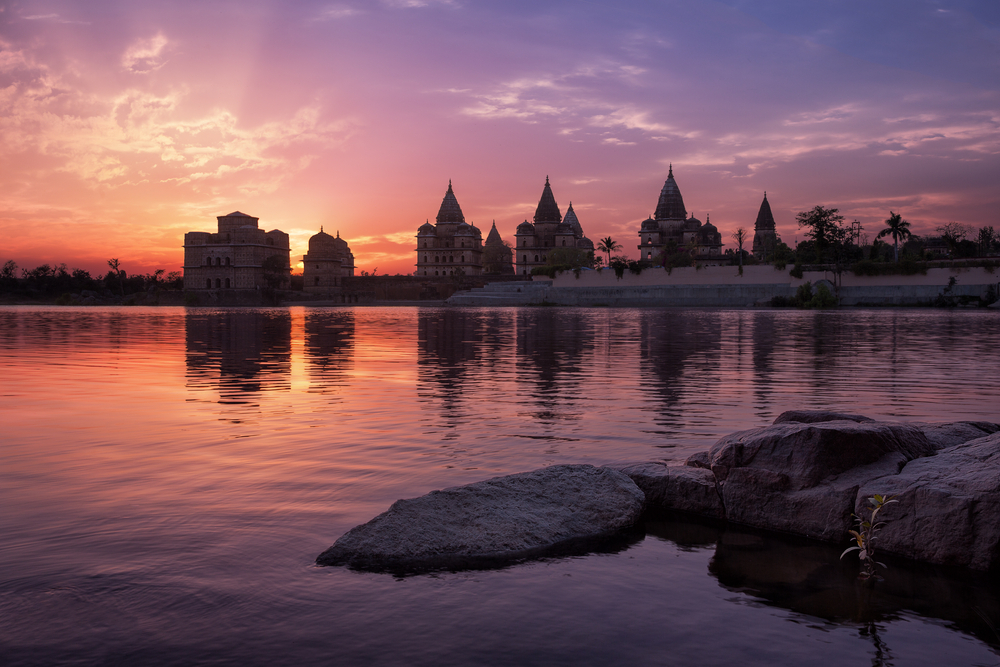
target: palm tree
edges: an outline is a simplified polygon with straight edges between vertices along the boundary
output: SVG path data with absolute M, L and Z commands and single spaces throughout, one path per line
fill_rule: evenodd
M 599 251 L 608 253 L 608 264 L 610 267 L 611 259 L 611 253 L 621 248 L 620 244 L 616 243 L 610 236 L 603 239 L 601 239 L 597 247 Z
M 894 252 L 895 262 L 899 261 L 898 245 L 900 239 L 905 240 L 911 237 L 912 234 L 909 229 L 910 223 L 902 219 L 901 215 L 890 211 L 890 216 L 885 222 L 887 227 L 878 233 L 877 238 L 881 238 L 887 236 L 891 236 L 894 241 Z

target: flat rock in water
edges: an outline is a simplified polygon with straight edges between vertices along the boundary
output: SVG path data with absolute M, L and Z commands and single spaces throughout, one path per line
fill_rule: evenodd
M 400 500 L 374 519 L 347 532 L 316 559 L 319 565 L 342 565 L 371 570 L 420 570 L 498 565 L 522 558 L 543 555 L 561 545 L 612 536 L 636 523 L 644 507 L 645 495 L 628 476 L 614 469 L 582 465 L 557 465 L 529 472 L 511 475 L 432 492 L 418 498 Z
M 871 422 L 875 420 L 866 416 L 854 414 L 844 413 L 822 410 L 793 410 L 783 412 L 774 420 L 773 424 L 790 422 L 801 423 L 816 423 L 832 421 L 840 421 Z
M 986 571 L 1000 566 L 1000 432 L 981 438 L 943 449 L 934 456 L 908 461 L 899 473 L 869 481 L 859 488 L 855 512 L 862 516 L 870 516 L 868 498 L 876 494 L 894 496 L 898 502 L 888 505 L 878 516 L 886 523 L 878 535 L 877 549 L 932 563 L 963 566 Z

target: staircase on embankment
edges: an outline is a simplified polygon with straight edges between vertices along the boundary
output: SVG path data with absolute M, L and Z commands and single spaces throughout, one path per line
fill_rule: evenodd
M 486 286 L 456 293 L 446 300 L 447 305 L 476 306 L 512 306 L 535 305 L 544 303 L 553 282 L 549 280 L 535 281 L 530 282 L 523 281 L 517 282 L 504 282 L 488 283 Z

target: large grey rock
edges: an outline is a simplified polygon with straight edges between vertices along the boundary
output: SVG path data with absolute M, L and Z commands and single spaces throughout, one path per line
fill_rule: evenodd
M 825 479 L 856 467 L 874 463 L 890 452 L 899 452 L 909 459 L 934 454 L 934 448 L 920 429 L 901 422 L 858 422 L 842 420 L 816 423 L 789 422 L 733 433 L 720 439 L 710 450 L 711 468 L 720 482 L 725 484 L 732 470 L 739 468 L 751 468 L 770 478 L 770 486 L 780 484 L 789 489 L 798 490 L 815 486 Z
M 615 467 L 627 475 L 645 494 L 647 507 L 682 511 L 715 518 L 724 519 L 726 515 L 717 487 L 714 474 L 708 469 L 655 462 L 644 462 Z
M 841 420 L 811 423 L 788 422 L 735 433 L 720 439 L 709 451 L 711 468 L 719 485 L 727 519 L 755 527 L 789 532 L 825 540 L 841 540 L 851 526 L 851 516 L 859 487 L 869 480 L 898 472 L 907 461 L 932 454 L 935 449 L 920 430 L 907 424 L 892 422 L 859 422 Z
M 871 418 L 862 415 L 821 410 L 792 410 L 783 412 L 774 420 L 773 424 L 790 422 L 801 423 L 815 423 L 833 421 L 840 421 L 869 422 L 876 421 Z
M 991 422 L 973 421 L 957 421 L 959 422 L 937 423 L 910 422 L 915 426 L 921 429 L 935 448 L 940 449 L 950 447 L 989 435 L 1000 431 L 1000 425 Z
M 644 508 L 645 496 L 629 477 L 616 470 L 585 465 L 557 465 L 530 472 L 507 476 L 432 492 L 418 498 L 398 500 L 385 512 L 345 534 L 316 559 L 319 565 L 345 565 L 364 569 L 426 569 L 494 564 L 539 555 L 568 542 L 610 536 L 634 524 Z
M 1000 432 L 944 449 L 935 456 L 908 461 L 899 474 L 871 480 L 859 488 L 856 511 L 860 514 L 868 507 L 867 499 L 875 494 L 894 495 L 898 502 L 887 506 L 879 516 L 887 523 L 878 535 L 877 549 L 933 563 L 964 566 L 985 571 L 1000 565 Z

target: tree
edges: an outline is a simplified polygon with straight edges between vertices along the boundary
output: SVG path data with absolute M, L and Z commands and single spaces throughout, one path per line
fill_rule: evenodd
M 960 242 L 963 241 L 968 234 L 968 228 L 963 224 L 956 222 L 950 222 L 936 228 L 948 247 L 953 256 L 959 246 Z
M 290 270 L 284 257 L 277 255 L 271 255 L 264 260 L 262 264 L 263 274 L 268 287 L 272 289 L 279 289 L 286 285 L 289 278 Z
M 610 236 L 603 239 L 601 239 L 597 247 L 599 251 L 607 253 L 609 267 L 611 263 L 611 253 L 617 250 L 621 249 L 621 245 L 616 242 Z
M 732 235 L 732 238 L 737 242 L 739 250 L 739 264 L 742 275 L 743 255 L 743 247 L 748 237 L 746 229 L 740 226 Z
M 841 242 L 846 239 L 847 233 L 840 225 L 844 218 L 838 214 L 839 209 L 833 208 L 828 209 L 818 205 L 810 211 L 804 211 L 797 214 L 796 219 L 800 228 L 807 227 L 806 236 L 814 241 L 818 263 L 822 261 L 822 254 L 825 249 L 834 243 Z
M 118 276 L 121 295 L 124 298 L 124 271 L 120 267 L 120 262 L 116 257 L 108 260 L 107 262 L 112 271 Z
M 899 260 L 899 254 L 898 249 L 900 240 L 904 241 L 913 236 L 909 229 L 910 223 L 902 218 L 900 214 L 895 213 L 890 210 L 890 217 L 885 221 L 886 227 L 878 233 L 877 238 L 882 238 L 886 236 L 891 236 L 894 241 L 894 258 L 897 263 Z
M 992 226 L 985 226 L 980 228 L 977 237 L 980 253 L 983 256 L 987 256 L 991 252 L 993 244 L 997 237 Z

